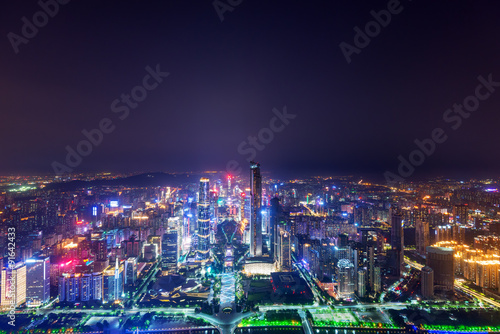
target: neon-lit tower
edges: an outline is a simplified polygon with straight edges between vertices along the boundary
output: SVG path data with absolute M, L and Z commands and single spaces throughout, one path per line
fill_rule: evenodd
M 255 257 L 262 256 L 262 215 L 261 211 L 262 195 L 262 186 L 260 170 L 260 164 L 254 162 L 250 162 L 250 172 L 251 199 L 250 236 L 250 256 Z
M 232 192 L 231 185 L 231 175 L 228 175 L 227 180 L 227 197 L 231 197 Z
M 401 276 L 403 271 L 404 265 L 404 238 L 403 221 L 402 217 L 398 212 L 394 212 L 392 208 L 390 209 L 391 229 L 391 243 L 392 261 L 392 265 L 394 270 L 395 276 Z
M 209 182 L 209 178 L 201 178 L 200 181 L 199 195 L 198 206 L 198 243 L 196 255 L 197 260 L 206 260 L 209 258 L 210 228 L 210 211 Z

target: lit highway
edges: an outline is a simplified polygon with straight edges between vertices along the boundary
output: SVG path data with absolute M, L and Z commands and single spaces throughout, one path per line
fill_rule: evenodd
M 461 291 L 466 294 L 474 297 L 480 301 L 484 303 L 486 303 L 495 307 L 500 308 L 500 303 L 480 294 L 480 293 L 477 292 L 464 286 L 465 280 L 460 279 L 455 279 L 454 285 L 457 290 Z

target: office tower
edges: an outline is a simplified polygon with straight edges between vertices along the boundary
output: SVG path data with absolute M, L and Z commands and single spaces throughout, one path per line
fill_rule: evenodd
M 291 238 L 290 233 L 285 230 L 284 228 L 280 228 L 278 234 L 279 232 L 278 251 L 278 263 L 277 261 L 279 271 L 292 271 L 291 260 Z
M 208 260 L 210 253 L 209 254 L 210 231 L 210 214 L 209 179 L 205 178 L 201 178 L 200 181 L 199 193 L 198 206 L 198 242 L 196 254 L 196 259 L 200 261 Z
M 375 265 L 375 246 L 373 242 L 369 244 L 368 249 L 368 275 L 369 273 L 368 280 L 369 286 L 371 291 L 374 291 L 374 287 L 375 271 L 374 273 Z
M 278 230 L 280 218 L 281 209 L 278 197 L 277 199 L 275 196 L 271 201 L 270 218 L 270 232 L 271 230 L 269 241 L 270 239 L 269 256 L 274 260 L 272 261 L 277 261 L 277 252 L 278 238 L 279 238 L 278 234 Z
M 401 276 L 403 271 L 404 265 L 404 239 L 403 222 L 402 217 L 399 213 L 391 212 L 391 265 L 392 271 L 394 276 Z
M 125 262 L 125 284 L 135 284 L 136 280 L 137 280 L 137 258 L 133 257 L 129 257 Z
M 347 259 L 342 259 L 338 261 L 337 268 L 338 294 L 343 298 L 351 296 L 354 292 L 354 266 L 352 262 Z
M 124 267 L 118 265 L 118 261 L 117 259 L 115 266 L 109 266 L 103 273 L 103 303 L 114 302 L 123 298 L 123 275 Z
M 421 293 L 423 298 L 425 299 L 429 299 L 433 297 L 434 295 L 434 272 L 432 268 L 428 266 L 426 266 L 422 268 L 421 273 Z
M 4 309 L 12 307 L 14 305 L 18 307 L 26 302 L 26 267 L 24 263 L 20 262 L 11 267 L 2 269 L 1 278 L 0 295 L 0 308 Z M 13 304 L 12 299 L 16 300 Z
M 434 282 L 435 288 L 439 290 L 452 291 L 454 287 L 454 250 L 450 248 L 429 246 L 427 248 L 427 266 L 433 270 L 434 274 Z
M 231 179 L 231 175 L 228 175 L 227 180 L 227 197 L 231 197 L 232 196 Z
M 165 273 L 175 273 L 177 268 L 177 263 L 179 255 L 178 252 L 178 233 L 174 229 L 169 232 L 164 234 L 162 238 L 162 271 Z
M 107 250 L 107 244 L 106 239 L 102 238 L 102 239 L 92 241 L 93 245 L 93 249 L 95 256 L 95 260 L 98 261 L 106 261 L 107 257 L 108 257 Z
M 375 267 L 374 272 L 374 285 L 373 292 L 377 293 L 381 292 L 382 288 L 381 267 Z
M 468 206 L 466 205 L 455 205 L 452 210 L 454 223 L 456 224 L 465 225 L 468 223 Z
M 416 220 L 416 245 L 417 251 L 420 255 L 425 256 L 426 254 L 426 247 L 430 245 L 429 232 L 429 223 L 419 218 L 419 219 Z
M 250 233 L 250 256 L 255 257 L 262 256 L 262 215 L 261 211 L 262 195 L 262 182 L 260 172 L 260 164 L 251 161 L 250 166 L 251 175 L 250 173 L 250 182 L 251 190 L 250 194 L 251 198 Z
M 49 301 L 50 297 L 50 262 L 49 257 L 42 257 L 38 258 L 34 258 L 26 260 L 26 300 L 28 306 L 39 306 Z
M 357 293 L 358 297 L 362 298 L 365 297 L 366 293 L 366 270 L 362 269 L 357 271 Z

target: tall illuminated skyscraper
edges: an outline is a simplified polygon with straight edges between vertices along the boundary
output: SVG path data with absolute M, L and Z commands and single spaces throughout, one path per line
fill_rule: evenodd
M 262 256 L 262 214 L 261 210 L 262 196 L 262 183 L 260 171 L 260 164 L 251 161 L 250 166 L 250 176 L 251 198 L 250 237 L 250 256 L 255 257 Z
M 198 206 L 198 243 L 196 255 L 196 259 L 201 261 L 208 260 L 209 256 L 210 230 L 210 195 L 209 178 L 201 178 L 200 181 L 199 195 Z
M 401 276 L 404 266 L 404 238 L 403 221 L 402 217 L 399 213 L 395 212 L 391 208 L 390 212 L 391 226 L 391 255 L 393 274 L 396 276 Z
M 50 297 L 50 264 L 49 257 L 42 257 L 38 258 L 34 258 L 26 260 L 26 297 L 28 306 L 39 306 L 49 301 Z

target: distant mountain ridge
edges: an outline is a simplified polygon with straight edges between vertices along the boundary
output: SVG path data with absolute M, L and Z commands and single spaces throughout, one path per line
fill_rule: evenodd
M 160 172 L 153 172 L 151 173 L 145 173 L 117 179 L 100 179 L 89 181 L 79 180 L 75 180 L 67 182 L 53 183 L 47 185 L 45 189 L 50 190 L 65 190 L 67 191 L 82 188 L 107 186 L 114 187 L 123 186 L 135 188 L 143 187 L 166 186 L 179 186 L 179 185 L 191 182 L 197 182 L 203 174 L 199 173 L 171 174 Z

